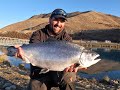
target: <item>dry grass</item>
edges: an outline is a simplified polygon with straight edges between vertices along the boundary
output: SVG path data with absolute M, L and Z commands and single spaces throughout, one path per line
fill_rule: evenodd
M 20 32 L 20 31 L 25 29 L 28 28 L 34 27 L 38 25 L 43 23 L 48 22 L 48 18 L 39 18 L 37 19 L 30 19 L 16 23 L 9 25 L 1 29 L 0 30 L 1 33 L 3 33 L 7 31 L 15 31 Z
M 82 13 L 78 12 L 70 13 L 69 15 L 68 22 L 66 22 L 66 28 L 67 32 L 71 34 L 78 33 L 84 30 L 104 30 L 108 29 L 106 30 L 117 29 L 115 28 L 120 29 L 120 17 L 112 16 L 113 15 L 108 15 L 103 13 L 92 11 L 89 11 L 85 12 L 80 12 Z M 18 22 L 7 26 L 1 29 L 0 30 L 1 36 L 5 36 L 7 35 L 11 37 L 12 36 L 19 37 L 23 36 L 21 37 L 27 38 L 29 37 L 29 33 L 30 34 L 34 31 L 39 29 L 45 26 L 48 22 L 48 16 L 50 16 L 49 14 L 46 14 L 42 15 L 36 15 L 32 17 L 31 18 L 24 21 Z M 14 35 L 13 36 L 11 32 L 15 32 L 16 34 L 16 32 L 20 33 L 20 34 Z M 24 35 L 20 35 L 21 33 Z M 10 32 L 11 34 L 11 35 L 9 34 Z M 27 33 L 27 37 L 26 35 Z
M 1 63 L 7 59 L 7 56 L 5 55 L 0 55 L 0 63 Z
M 5 37 L 17 38 L 24 39 L 29 39 L 32 33 L 21 33 L 14 31 L 9 31 L 11 32 L 1 33 L 0 32 L 0 36 Z

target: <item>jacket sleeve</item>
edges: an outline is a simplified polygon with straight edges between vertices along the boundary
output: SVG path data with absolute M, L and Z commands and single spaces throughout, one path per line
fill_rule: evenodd
M 67 41 L 72 42 L 72 37 L 68 34 L 65 32 L 64 35 L 64 40 Z
M 33 34 L 31 36 L 29 43 L 35 43 L 42 42 L 42 40 L 41 36 L 42 32 L 40 30 L 38 31 L 33 32 Z

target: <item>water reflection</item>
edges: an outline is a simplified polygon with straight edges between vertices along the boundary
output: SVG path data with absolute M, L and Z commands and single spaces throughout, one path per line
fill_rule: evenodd
M 81 72 L 86 72 L 84 73 L 79 72 L 79 75 L 82 77 L 89 78 L 93 78 L 93 77 L 98 79 L 102 79 L 104 76 L 108 76 L 112 79 L 120 79 L 120 50 L 116 50 L 104 49 L 98 49 L 96 48 L 92 49 L 92 50 L 100 54 L 101 61 L 94 65 L 88 68 L 87 70 Z
M 109 78 L 114 80 L 115 79 L 120 79 L 120 71 L 118 70 L 113 71 L 102 72 L 95 74 L 89 74 L 89 75 L 85 73 L 79 73 L 80 77 L 89 78 L 90 79 L 95 78 L 99 80 L 101 80 L 106 76 L 110 77 Z
M 12 57 L 8 56 L 7 59 L 10 63 L 11 65 L 15 66 L 19 66 L 19 64 L 24 64 L 25 66 L 25 68 L 29 69 L 30 67 L 30 65 L 25 63 L 24 61 L 18 58 L 14 57 Z
M 120 50 L 116 50 L 104 49 L 94 49 L 92 50 L 100 54 L 100 58 L 103 59 L 109 60 L 116 61 L 120 62 Z

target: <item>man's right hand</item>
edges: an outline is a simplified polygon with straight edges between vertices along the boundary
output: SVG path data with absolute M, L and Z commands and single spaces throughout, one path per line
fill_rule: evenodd
M 78 72 L 79 70 L 83 70 L 88 68 L 82 67 L 76 67 L 76 64 L 74 64 L 69 67 L 65 68 L 65 70 L 63 71 L 68 72 Z
M 18 49 L 18 51 L 15 56 L 19 58 L 23 59 L 24 53 L 24 52 L 20 46 L 18 45 L 17 45 L 14 47 Z

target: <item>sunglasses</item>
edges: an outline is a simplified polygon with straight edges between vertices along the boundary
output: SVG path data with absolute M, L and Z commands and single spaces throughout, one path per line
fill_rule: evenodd
M 60 9 L 56 9 L 56 10 L 52 12 L 52 16 L 57 15 L 61 15 L 65 17 L 67 17 L 67 14 L 64 10 Z

